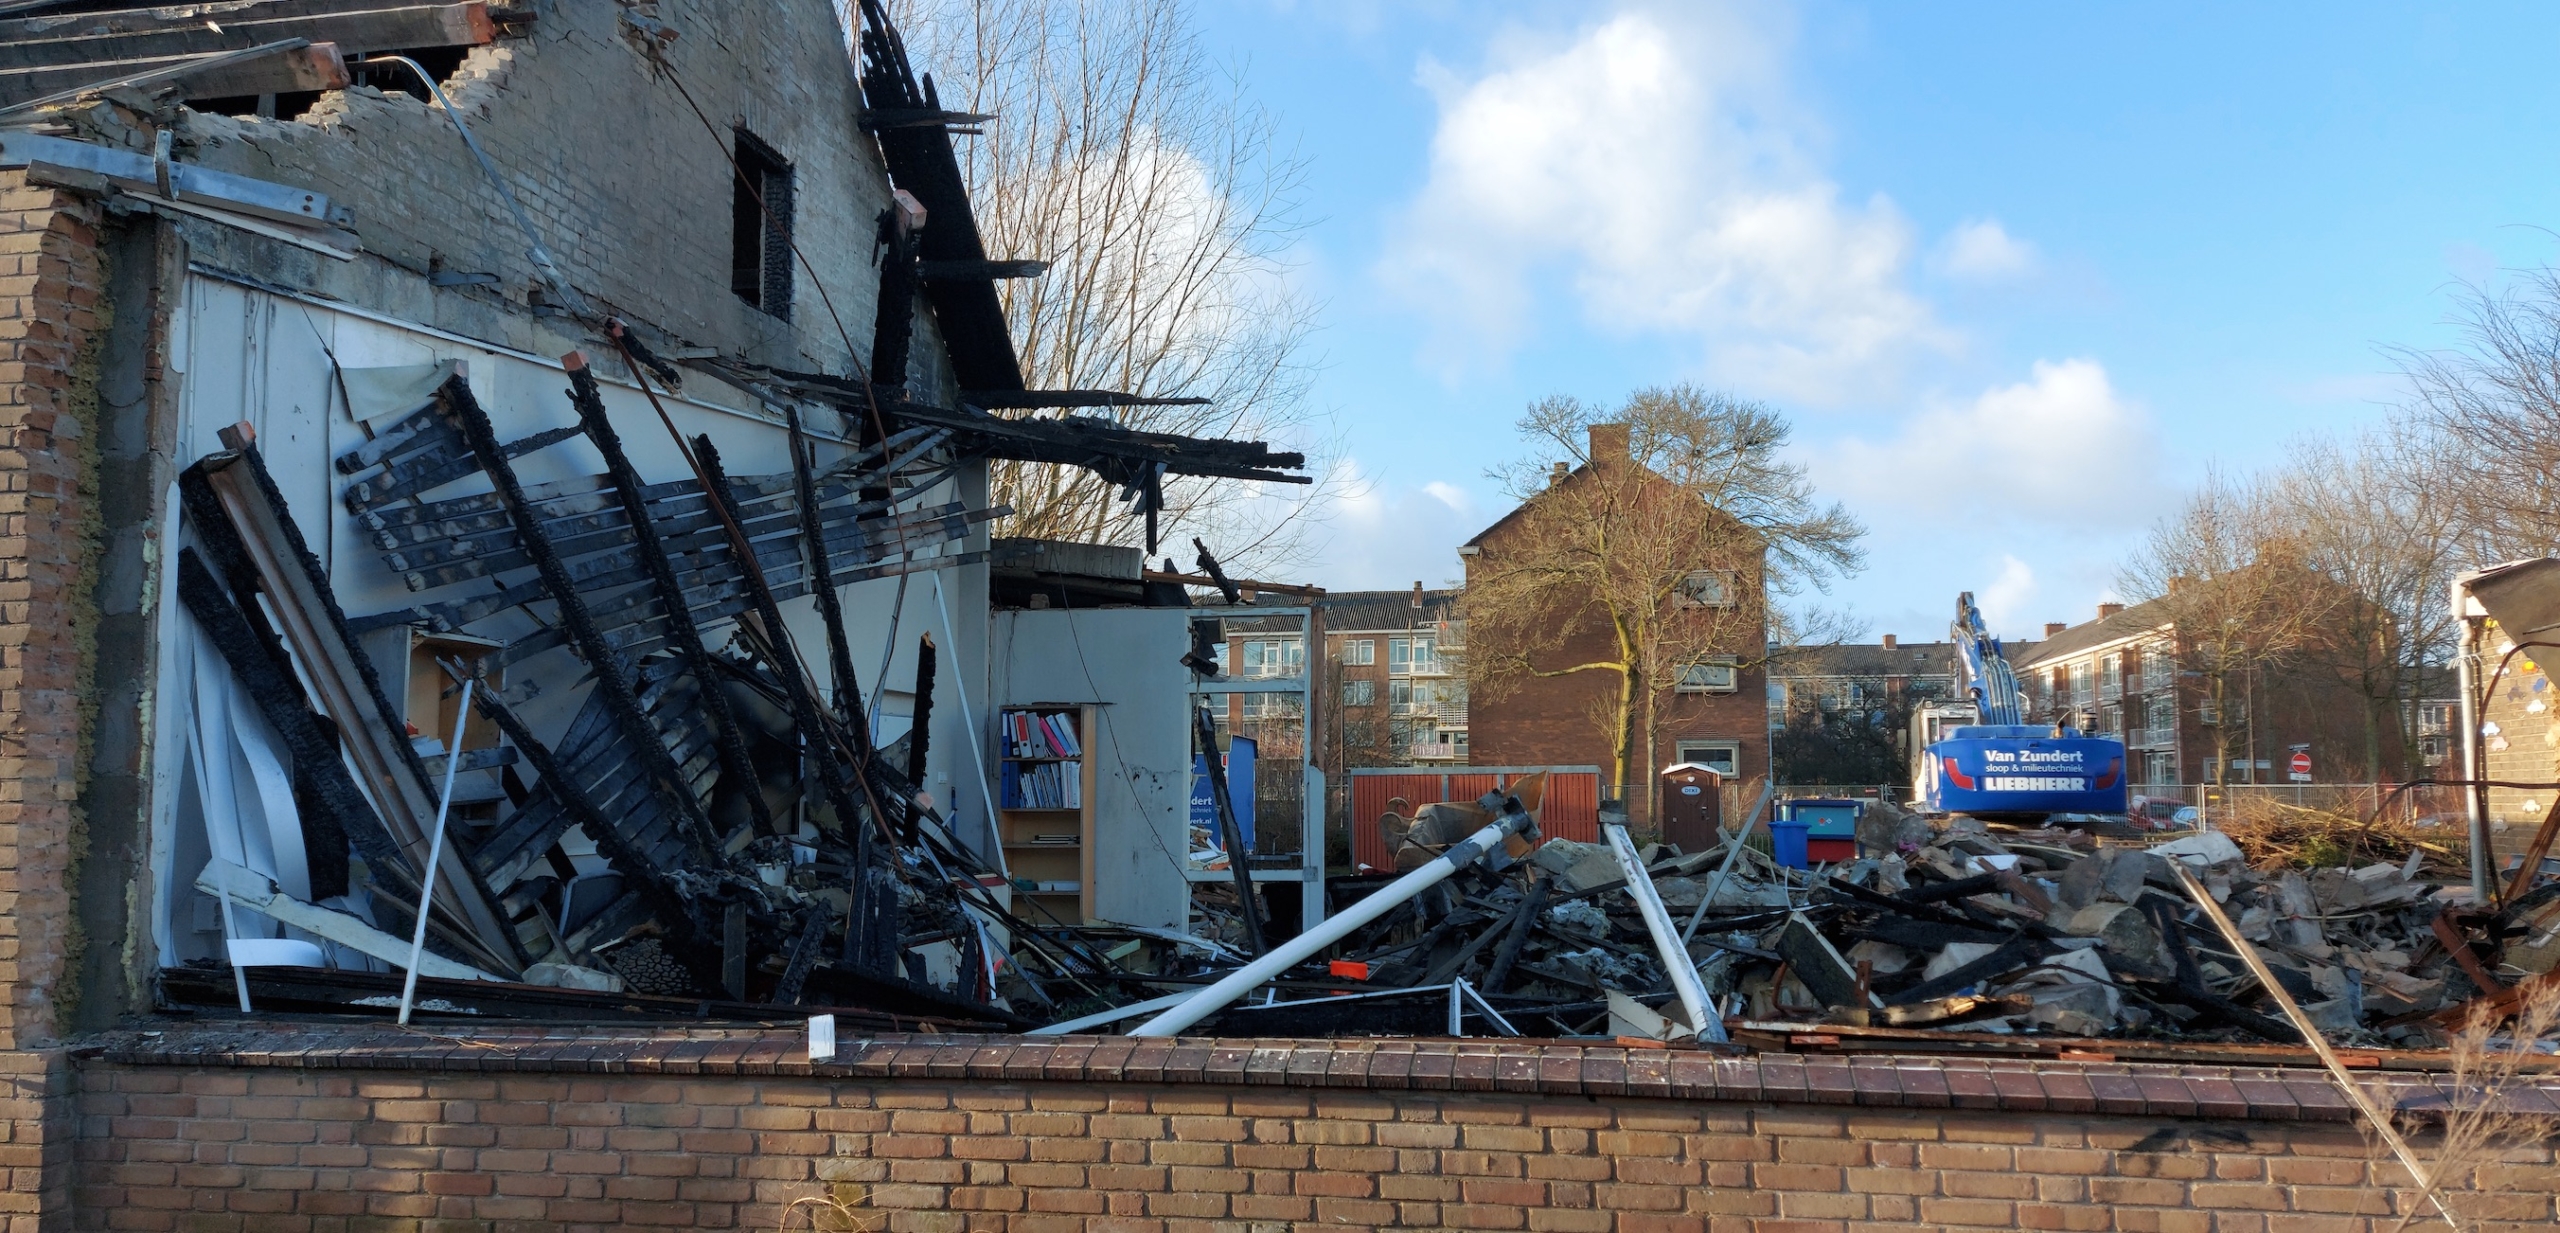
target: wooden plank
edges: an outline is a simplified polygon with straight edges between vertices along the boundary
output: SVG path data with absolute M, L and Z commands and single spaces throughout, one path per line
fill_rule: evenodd
M 244 448 L 208 455 L 189 470 L 206 486 L 239 539 L 275 609 L 286 642 L 318 696 L 321 710 L 335 721 L 346 750 L 386 826 L 419 870 L 427 868 L 434 809 L 404 734 L 388 728 L 372 669 L 363 651 L 338 622 L 335 601 L 299 533 L 256 474 L 257 462 Z M 511 965 L 517 961 L 513 930 L 455 846 L 445 848 L 435 901 L 493 952 L 489 957 Z
M 193 69 L 188 64 L 205 56 L 158 57 L 0 70 L 0 105 L 12 105 L 56 95 L 106 87 L 141 76 L 163 74 L 185 97 L 202 98 L 344 89 L 349 80 L 342 55 L 334 45 L 312 44 L 222 65 Z
M 315 44 L 335 42 L 344 56 L 369 51 L 480 45 L 493 40 L 497 31 L 484 2 L 390 7 L 325 15 L 210 21 L 205 18 L 165 18 L 155 27 L 103 32 L 91 24 L 49 37 L 26 38 L 0 43 L 0 70 L 75 66 L 168 59 L 245 49 L 299 35 Z

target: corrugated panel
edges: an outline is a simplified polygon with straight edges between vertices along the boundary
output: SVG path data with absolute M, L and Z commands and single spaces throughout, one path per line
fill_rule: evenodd
M 1520 777 L 1521 772 L 1354 772 L 1351 777 L 1351 834 L 1354 861 L 1381 870 L 1392 867 L 1376 822 L 1391 799 L 1401 796 L 1414 806 L 1445 801 L 1469 802 Z M 1548 771 L 1548 784 L 1539 815 L 1541 831 L 1546 837 L 1598 842 L 1599 774 L 1585 770 Z
M 1599 774 L 1591 772 L 1554 772 L 1550 774 L 1540 817 L 1541 829 L 1546 836 L 1585 842 L 1598 842 Z
M 1416 807 L 1442 800 L 1445 776 L 1437 772 L 1369 774 L 1353 773 L 1352 780 L 1351 830 L 1354 862 L 1382 870 L 1392 867 L 1377 824 L 1389 801 L 1400 796 Z

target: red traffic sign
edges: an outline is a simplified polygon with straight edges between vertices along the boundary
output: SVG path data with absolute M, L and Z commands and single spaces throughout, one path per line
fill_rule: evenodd
M 2295 775 L 2309 775 L 2312 770 L 2312 760 L 2308 752 L 2295 752 L 2291 757 L 2288 770 Z

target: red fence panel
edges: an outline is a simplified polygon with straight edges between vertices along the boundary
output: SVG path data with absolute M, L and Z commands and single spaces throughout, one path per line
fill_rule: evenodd
M 1377 824 L 1389 801 L 1400 796 L 1414 807 L 1445 801 L 1470 802 L 1533 771 L 1546 770 L 1548 782 L 1538 819 L 1544 836 L 1590 842 L 1598 841 L 1599 772 L 1595 766 L 1550 768 L 1521 767 L 1428 769 L 1424 768 L 1354 769 L 1351 773 L 1350 832 L 1354 862 L 1380 871 L 1393 867 Z

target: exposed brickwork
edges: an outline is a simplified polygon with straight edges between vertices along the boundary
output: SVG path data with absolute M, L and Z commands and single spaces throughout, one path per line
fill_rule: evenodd
M 83 405 L 94 405 L 96 374 L 82 365 L 100 321 L 101 266 L 95 220 L 87 206 L 63 193 L 27 185 L 22 171 L 0 171 L 0 992 L 0 1049 L 42 1043 L 53 1037 L 66 950 L 71 943 L 70 871 L 78 853 L 73 814 L 81 728 L 81 678 L 92 624 L 83 617 Z
M 814 0 L 695 0 L 665 14 L 677 36 L 663 51 L 675 78 L 659 75 L 620 25 L 625 4 L 542 4 L 528 34 L 473 50 L 444 87 L 574 284 L 605 307 L 699 344 L 787 367 L 840 372 L 869 347 L 876 283 L 868 240 L 889 192 L 873 146 L 851 130 L 860 106 L 854 70 L 832 7 Z M 427 299 L 332 283 L 354 271 L 271 252 L 284 265 L 250 271 L 300 285 L 320 284 L 377 308 L 505 342 L 504 326 L 474 308 L 503 302 L 517 319 L 534 284 L 522 234 L 441 111 L 409 95 L 358 89 L 327 94 L 306 117 L 268 120 L 188 113 L 181 136 L 184 157 L 211 167 L 319 190 L 351 208 L 367 256 L 421 275 L 431 268 L 501 276 L 502 289 L 443 289 Z M 743 126 L 779 151 L 796 169 L 795 228 L 810 267 L 794 269 L 795 299 L 786 323 L 730 295 L 733 126 Z M 709 118 L 709 132 L 678 91 L 679 82 Z M 916 351 L 937 356 L 928 338 Z
M 78 945 L 70 888 L 83 843 L 75 807 L 81 766 L 84 684 L 96 622 L 86 592 L 93 543 L 85 497 L 94 486 L 86 453 L 97 392 L 92 342 L 101 325 L 102 266 L 95 215 L 85 204 L 48 188 L 30 187 L 21 171 L 0 171 L 0 1082 L 0 1161 L 10 1172 L 0 1203 L 10 1229 L 36 1228 L 41 1209 L 64 1210 L 68 1122 L 47 1122 L 66 1092 L 59 1055 L 27 1048 L 54 1039 L 66 997 L 65 976 Z
M 93 1229 L 217 1229 L 778 1227 L 790 1202 L 831 1192 L 860 1201 L 886 1230 L 1432 1227 L 1586 1230 L 1846 1230 L 1854 1222 L 2051 1229 L 2357 1231 L 2391 1228 L 2404 1196 L 2315 1073 L 2222 1069 L 1783 1058 L 1732 1060 L 1611 1048 L 1431 1042 L 1134 1042 L 921 1038 L 876 1042 L 813 1074 L 788 1033 L 496 1033 L 456 1036 L 121 1038 L 81 1068 L 80 1226 Z M 2560 1173 L 2547 1146 L 2481 1168 L 2466 1207 L 2490 1229 L 2550 1228 Z

